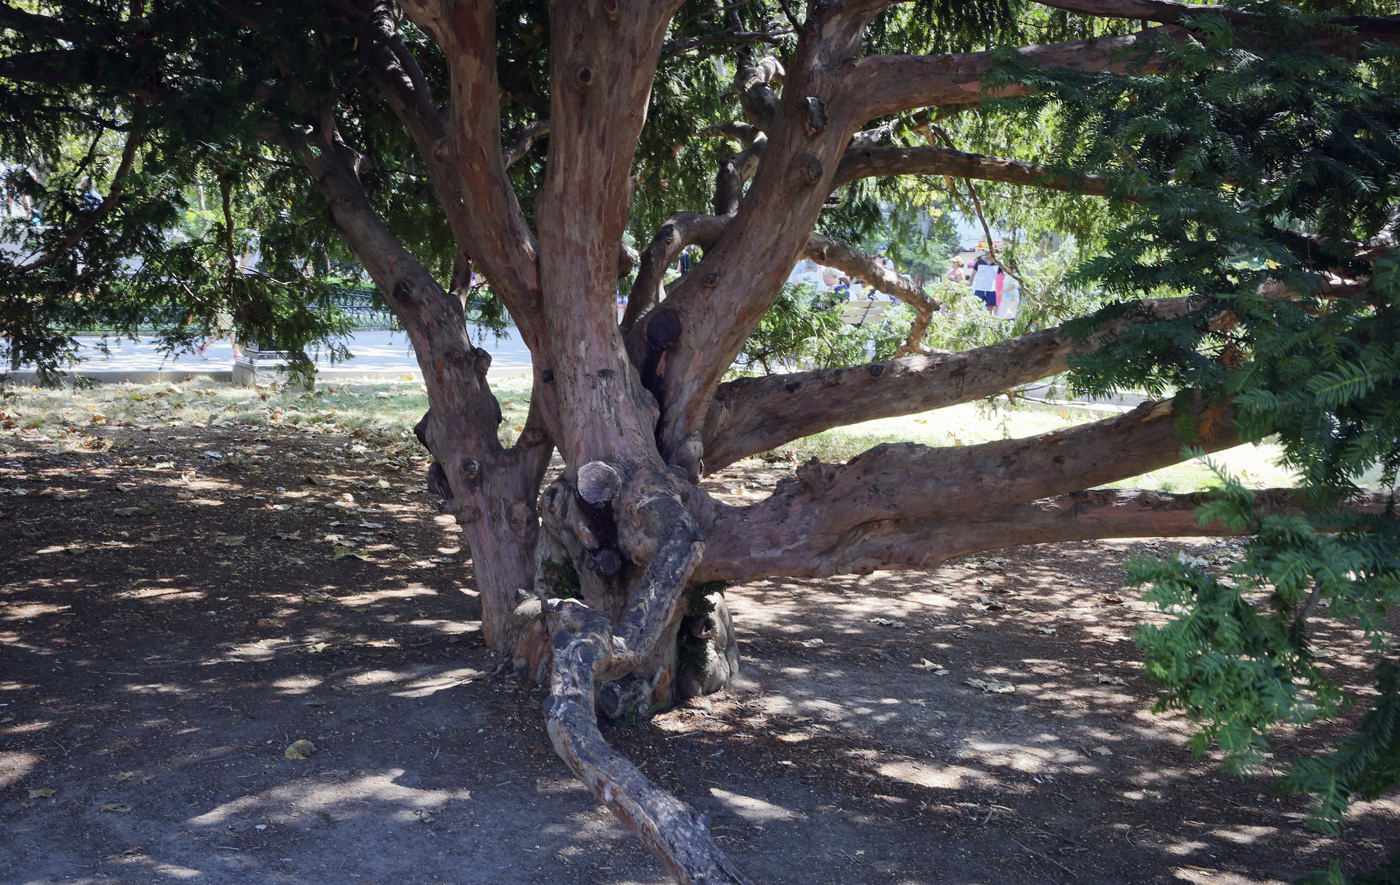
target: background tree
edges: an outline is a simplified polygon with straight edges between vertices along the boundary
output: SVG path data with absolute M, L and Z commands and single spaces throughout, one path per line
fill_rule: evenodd
M 556 751 L 683 882 L 741 881 L 697 817 L 602 742 L 594 712 L 671 703 L 679 691 L 677 633 L 687 610 L 718 606 L 714 582 L 929 566 L 952 556 L 1007 544 L 1113 536 L 1259 532 L 1251 585 L 1232 588 L 1191 575 L 1145 572 L 1161 601 L 1186 606 L 1185 629 L 1153 639 L 1154 670 L 1173 685 L 1165 699 L 1204 717 L 1206 735 L 1245 751 L 1272 721 L 1336 706 L 1309 666 L 1306 623 L 1326 595 L 1329 614 L 1364 618 L 1381 658 L 1395 656 L 1380 616 L 1395 594 L 1390 495 L 1358 492 L 1360 472 L 1376 463 L 1393 486 L 1397 452 L 1395 247 L 1400 190 L 1399 21 L 1361 0 L 1343 8 L 1290 8 L 1271 2 L 1204 7 L 1157 0 L 820 0 L 800 10 L 787 3 L 579 2 L 61 0 L 0 4 L 0 156 L 46 173 L 45 216 L 0 268 L 0 315 L 11 356 L 54 360 L 63 347 L 62 322 L 106 310 L 120 327 L 145 303 L 232 307 L 242 334 L 271 333 L 298 350 L 324 334 L 315 291 L 283 271 L 311 249 L 353 251 L 412 338 L 432 404 L 417 433 L 436 459 L 427 481 L 470 540 L 486 642 L 552 689 L 544 710 Z M 1069 287 L 1102 289 L 1112 304 L 1090 317 L 958 354 L 917 352 L 936 303 L 841 240 L 879 224 L 880 179 L 915 175 L 1026 229 L 1069 232 L 1088 260 Z M 942 450 L 888 444 L 841 464 L 804 464 L 767 499 L 742 508 L 716 502 L 696 484 L 704 473 L 828 427 L 964 402 L 1067 370 L 1088 390 L 1134 384 L 1161 396 L 1134 412 L 1043 437 Z M 725 376 L 801 255 L 818 258 L 898 293 L 919 311 L 900 359 L 732 382 Z M 1181 460 L 1183 441 L 1211 451 L 1278 431 L 1307 475 L 1304 489 L 1231 496 L 1196 524 L 1197 497 L 1085 490 Z M 483 275 L 534 356 L 531 416 L 509 445 L 498 439 L 499 408 L 485 380 L 490 356 L 467 339 L 463 308 L 473 269 Z M 1395 669 L 1382 662 L 1376 713 L 1330 766 L 1346 775 L 1324 812 L 1395 782 Z M 167 237 L 193 180 L 218 181 L 224 220 L 183 245 Z M 253 281 L 233 273 L 236 206 L 257 223 L 266 264 Z M 1074 304 L 1057 289 L 1030 304 L 1039 323 L 1056 323 Z M 688 245 L 705 257 L 670 285 L 665 271 Z M 1309 509 L 1336 544 L 1281 518 Z M 85 173 L 105 196 L 92 208 L 68 182 Z M 619 326 L 614 294 L 636 261 L 629 306 Z M 1312 790 L 1327 768 L 1301 766 L 1293 782 Z M 707 659 L 732 663 L 720 628 Z M 566 469 L 545 486 L 545 466 L 557 449 Z M 65 160 L 66 144 L 114 145 Z M 121 273 L 121 256 L 141 256 L 141 273 Z M 1201 693 L 1225 669 L 1227 691 Z

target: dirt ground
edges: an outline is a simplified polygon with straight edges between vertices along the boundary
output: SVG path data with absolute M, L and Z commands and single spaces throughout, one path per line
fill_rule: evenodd
M 593 801 L 548 748 L 535 687 L 493 672 L 496 662 L 481 643 L 468 551 L 422 487 L 426 464 L 410 442 L 367 435 L 215 426 L 130 429 L 70 425 L 40 430 L 0 421 L 0 614 L 0 882 L 407 883 L 666 883 L 661 866 Z M 742 645 L 744 677 L 733 689 L 607 736 L 660 783 L 710 817 L 717 838 L 757 883 L 1279 883 L 1340 857 L 1347 869 L 1364 869 L 1400 846 L 1400 801 L 1365 803 L 1340 841 L 1304 828 L 1305 803 L 1270 796 L 1267 776 L 1239 780 L 1184 749 L 1182 721 L 1154 716 L 1130 634 L 1148 612 L 1121 588 L 1120 561 L 1127 552 L 1184 552 L 1224 565 L 1235 552 L 1231 543 L 1203 541 L 1047 545 L 964 559 L 932 571 L 818 581 L 762 581 L 729 590 Z M 756 468 L 715 478 L 722 494 L 760 496 L 775 475 Z M 1321 728 L 1279 736 L 1277 759 L 1326 738 Z M 287 758 L 287 747 L 302 739 L 315 745 L 307 759 Z M 1358 663 L 1343 653 L 1329 662 L 1341 671 Z

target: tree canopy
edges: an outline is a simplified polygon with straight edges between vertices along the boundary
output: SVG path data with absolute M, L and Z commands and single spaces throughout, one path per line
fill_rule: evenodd
M 413 339 L 432 405 L 418 433 L 436 460 L 427 482 L 467 533 L 482 594 L 484 640 L 552 691 L 545 712 L 557 752 L 683 882 L 741 881 L 697 817 L 602 743 L 594 707 L 673 702 L 681 692 L 676 637 L 691 602 L 715 597 L 716 582 L 929 566 L 954 555 L 1011 544 L 997 526 L 1018 525 L 1014 544 L 1116 535 L 1251 534 L 1251 556 L 1229 582 L 1175 564 L 1139 563 L 1135 575 L 1174 620 L 1142 637 L 1164 704 L 1198 718 L 1201 747 L 1215 741 L 1247 765 L 1275 725 L 1337 713 L 1347 702 L 1316 664 L 1309 619 L 1350 618 L 1373 644 L 1378 688 L 1358 732 L 1328 758 L 1298 761 L 1283 783 L 1318 796 L 1318 823 L 1336 827 L 1353 796 L 1375 796 L 1400 782 L 1400 724 L 1392 606 L 1399 591 L 1392 489 L 1400 466 L 1400 264 L 1400 15 L 1374 0 L 1200 4 L 1153 0 L 815 0 L 811 2 L 485 2 L 437 0 L 37 0 L 0 4 L 0 149 L 11 206 L 0 263 L 0 357 L 58 367 L 75 327 L 132 331 L 153 321 L 180 347 L 228 312 L 243 336 L 270 335 L 297 354 L 340 333 L 327 268 L 357 261 Z M 821 429 L 980 398 L 1068 370 L 1080 390 L 1144 389 L 1155 398 L 1139 410 L 1061 433 L 950 450 L 882 445 L 843 464 L 805 464 L 768 498 L 742 508 L 717 503 L 697 485 L 705 473 Z M 858 247 L 895 216 L 935 206 L 1017 233 L 995 259 L 1025 283 L 1023 312 L 1001 341 L 955 354 L 924 346 L 939 299 Z M 917 314 L 894 359 L 732 380 L 729 369 L 768 313 L 793 309 L 781 290 L 794 261 L 807 256 L 844 269 L 903 299 Z M 1277 434 L 1301 485 L 1253 494 L 1230 482 L 1216 498 L 1086 490 L 1188 457 Z M 465 336 L 465 304 L 483 297 L 516 325 L 535 358 L 531 416 L 516 437 L 502 441 L 484 352 Z M 1034 274 L 1034 253 L 1058 237 L 1077 260 Z M 668 281 L 680 251 L 694 246 L 704 257 Z M 556 449 L 566 469 L 546 484 L 545 468 Z M 620 284 L 631 294 L 620 324 L 614 306 Z M 728 660 L 720 630 L 710 658 Z

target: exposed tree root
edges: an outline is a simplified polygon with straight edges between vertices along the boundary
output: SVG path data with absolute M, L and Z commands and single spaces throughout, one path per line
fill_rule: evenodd
M 669 793 L 655 786 L 640 770 L 607 744 L 598 728 L 595 710 L 594 677 L 611 657 L 611 630 L 607 616 L 568 599 L 553 604 L 550 619 L 554 626 L 553 686 L 545 707 L 548 731 L 555 749 L 589 790 L 641 839 L 680 883 L 732 883 L 742 885 L 751 881 L 734 867 L 710 835 L 707 821 Z

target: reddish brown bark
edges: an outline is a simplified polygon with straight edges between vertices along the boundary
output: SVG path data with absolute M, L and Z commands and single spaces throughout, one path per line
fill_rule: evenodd
M 1078 351 L 1091 349 L 1115 334 L 1119 324 L 1133 318 L 1109 324 L 1087 341 L 1078 344 L 1058 328 L 1028 334 L 993 345 L 957 353 L 919 355 L 846 368 L 823 369 L 726 382 L 718 388 L 705 422 L 702 438 L 707 471 L 717 470 L 740 459 L 831 428 L 870 419 L 907 415 L 980 399 L 1066 371 L 1070 357 Z M 1173 318 L 1193 309 L 1193 300 L 1184 298 L 1143 301 L 1141 317 Z
M 933 449 L 911 444 L 882 444 L 841 465 L 810 463 L 799 468 L 795 478 L 783 481 L 764 502 L 743 508 L 714 505 L 701 516 L 708 542 L 707 558 L 696 571 L 696 580 L 734 580 L 749 574 L 826 575 L 841 571 L 913 566 L 908 559 L 881 560 L 860 547 L 867 535 L 925 529 L 924 541 L 946 557 L 970 550 L 959 550 L 959 525 L 974 525 L 1000 511 L 1142 473 L 1180 461 L 1187 441 L 1209 453 L 1240 443 L 1227 415 L 1193 418 L 1201 435 L 1192 441 L 1178 436 L 1179 418 L 1168 403 L 1149 403 L 1122 416 L 1029 439 L 1001 441 L 974 446 Z M 1002 534 L 1002 546 L 1022 543 L 1022 534 Z

